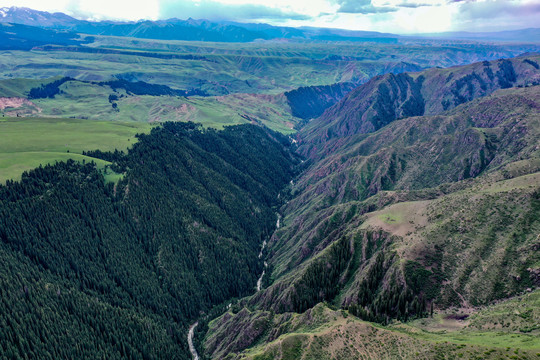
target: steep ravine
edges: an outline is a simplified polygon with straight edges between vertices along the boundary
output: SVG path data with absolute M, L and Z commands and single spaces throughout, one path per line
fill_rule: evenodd
M 484 306 L 533 290 L 539 284 L 538 255 L 539 212 L 540 208 L 538 133 L 540 86 L 525 86 L 500 90 L 458 106 L 439 115 L 409 117 L 392 122 L 373 134 L 347 137 L 340 148 L 308 168 L 297 180 L 298 185 L 290 191 L 295 195 L 281 209 L 286 220 L 269 245 L 273 283 L 253 296 L 240 301 L 234 310 L 226 312 L 211 325 L 205 340 L 205 351 L 213 358 L 259 358 L 263 359 L 296 358 L 360 358 L 356 353 L 338 357 L 334 351 L 364 351 L 374 343 L 357 339 L 351 343 L 350 333 L 343 328 L 361 320 L 408 327 L 430 318 L 430 312 L 440 313 L 458 308 Z M 334 323 L 341 329 L 328 334 L 328 341 L 323 340 L 318 327 L 313 337 L 296 330 Z M 385 348 L 396 353 L 411 350 L 408 343 L 390 343 L 385 341 Z M 316 317 L 314 313 L 324 314 L 324 301 L 341 309 L 341 314 Z M 409 358 L 436 358 L 439 349 L 429 348 L 424 355 Z M 498 348 L 490 333 L 484 346 Z M 369 358 L 397 358 L 371 353 Z M 476 336 L 475 329 L 467 329 L 472 334 L 464 343 Z M 295 349 L 294 356 L 286 355 L 291 348 Z M 355 327 L 365 328 L 366 324 L 358 322 Z M 533 331 L 523 326 L 523 333 Z M 504 317 L 505 324 L 514 320 Z M 330 347 L 329 341 L 338 341 Z
M 197 321 L 190 325 L 187 336 L 189 348 L 193 360 L 199 360 L 200 358 L 196 348 L 193 341 L 194 337 L 195 329 L 198 326 L 199 322 Z M 268 267 L 268 263 L 264 260 L 264 267 L 262 272 L 257 281 L 256 288 L 256 292 L 259 292 L 262 288 L 262 282 L 266 272 L 266 268 Z M 258 259 L 262 258 L 266 247 L 268 242 L 266 238 L 261 245 L 261 249 L 258 255 Z M 280 226 L 281 215 L 277 212 L 276 229 L 277 231 Z
M 261 291 L 263 278 L 266 272 L 267 266 L 268 268 L 268 264 L 265 260 L 264 263 L 264 267 L 262 272 L 257 282 L 257 292 Z M 263 252 L 267 245 L 267 240 L 264 240 L 261 247 L 261 250 L 258 256 L 259 260 L 263 256 Z M 277 212 L 276 230 L 278 230 L 280 226 L 281 215 Z
M 540 84 L 539 55 L 529 54 L 520 57 L 479 62 L 468 65 L 444 69 L 434 68 L 415 73 L 387 74 L 375 77 L 350 92 L 339 101 L 329 108 L 319 117 L 309 122 L 297 135 L 300 153 L 313 159 L 320 159 L 339 150 L 350 136 L 375 132 L 396 120 L 414 116 L 431 115 L 439 115 L 469 101 L 490 95 L 497 90 L 520 86 L 531 86 Z

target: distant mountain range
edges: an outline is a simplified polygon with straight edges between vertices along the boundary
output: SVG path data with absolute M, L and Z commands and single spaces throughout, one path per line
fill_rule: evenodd
M 393 34 L 368 31 L 352 31 L 348 30 L 307 27 L 298 28 L 273 26 L 268 24 L 263 24 L 228 22 L 214 22 L 202 19 L 198 20 L 192 19 L 183 20 L 175 18 L 164 20 L 153 21 L 143 20 L 135 22 L 102 21 L 98 22 L 79 20 L 60 12 L 52 13 L 22 7 L 5 7 L 0 9 L 0 22 L 14 23 L 51 29 L 64 30 L 87 34 L 131 37 L 167 40 L 180 40 L 226 42 L 249 42 L 257 40 L 288 39 L 298 40 L 375 42 L 382 43 L 396 43 L 400 38 L 407 39 L 412 38 Z M 423 37 L 451 39 L 507 41 L 538 42 L 540 38 L 540 29 L 527 29 L 523 30 L 490 33 L 470 33 L 462 32 L 420 35 L 415 37 Z
M 231 22 L 212 22 L 204 19 L 198 20 L 192 19 L 182 20 L 174 18 L 165 20 L 152 21 L 144 20 L 136 22 L 126 22 L 104 21 L 96 22 L 79 20 L 62 13 L 52 13 L 21 7 L 5 7 L 0 10 L 0 21 L 60 30 L 66 30 L 96 35 L 122 36 L 168 40 L 187 40 L 225 42 L 248 42 L 258 40 L 269 40 L 278 38 L 306 40 L 349 41 L 367 41 L 391 43 L 397 41 L 397 35 L 360 31 L 349 31 L 337 29 L 276 27 L 266 24 L 246 24 Z
M 50 44 L 67 46 L 68 45 L 80 45 L 84 43 L 91 42 L 91 37 L 83 40 L 76 32 L 70 31 L 61 31 L 50 29 L 39 28 L 22 24 L 0 23 L 0 49 L 21 50 L 29 50 L 35 47 Z

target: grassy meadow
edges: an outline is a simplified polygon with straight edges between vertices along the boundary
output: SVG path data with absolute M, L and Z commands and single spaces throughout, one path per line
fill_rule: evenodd
M 349 61 L 321 61 L 287 55 L 271 56 L 224 55 L 204 54 L 204 58 L 192 60 L 180 59 L 168 59 L 140 56 L 135 52 L 131 55 L 88 53 L 81 53 L 65 51 L 0 51 L 0 66 L 5 69 L 0 79 L 44 79 L 60 76 L 67 76 L 89 81 L 105 81 L 117 76 L 130 80 L 136 80 L 165 85 L 178 89 L 197 88 L 207 92 L 211 95 L 223 95 L 240 92 L 247 93 L 279 93 L 302 86 L 329 84 L 338 82 L 367 80 L 369 76 L 384 71 L 384 65 L 377 62 L 370 61 L 364 65 L 351 66 Z
M 82 155 L 83 151 L 99 149 L 103 151 L 126 150 L 136 141 L 135 134 L 149 132 L 152 125 L 144 123 L 111 122 L 74 119 L 30 118 L 0 118 L 0 182 L 4 183 L 8 179 L 18 180 L 23 172 L 45 164 L 71 159 L 79 161 L 94 161 L 99 166 L 104 166 L 108 162 Z
M 224 96 L 207 97 L 195 96 L 189 98 L 176 96 L 128 95 L 125 90 L 119 89 L 115 92 L 109 87 L 75 81 L 69 81 L 60 86 L 62 93 L 50 98 L 31 100 L 41 115 L 60 117 L 73 117 L 85 119 L 150 123 L 169 121 L 191 121 L 200 123 L 207 127 L 221 129 L 225 126 L 254 122 L 262 124 L 274 130 L 284 133 L 294 133 L 293 127 L 300 120 L 291 115 L 291 111 L 284 95 L 242 94 L 232 94 Z M 116 94 L 119 98 L 116 102 L 117 109 L 114 109 L 108 99 L 110 94 Z M 14 115 L 14 110 L 9 110 L 10 115 Z

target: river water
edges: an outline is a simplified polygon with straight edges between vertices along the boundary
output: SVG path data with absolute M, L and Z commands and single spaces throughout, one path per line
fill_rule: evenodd
M 194 333 L 195 328 L 198 326 L 198 322 L 196 322 L 190 326 L 188 334 L 188 341 L 189 349 L 192 355 L 192 360 L 199 360 L 199 356 L 193 343 Z M 266 269 L 268 265 L 266 261 L 264 261 L 264 269 L 257 281 L 257 292 L 261 290 L 262 286 L 262 281 L 265 274 Z M 258 256 L 259 260 L 263 256 L 263 252 L 267 244 L 267 240 L 264 240 L 262 244 L 260 252 Z M 280 225 L 281 215 L 277 213 L 276 230 L 279 229 Z
M 189 349 L 192 355 L 193 360 L 199 360 L 199 357 L 193 342 L 194 335 L 194 331 L 197 326 L 198 326 L 198 322 L 196 322 L 190 326 L 188 334 L 188 341 Z

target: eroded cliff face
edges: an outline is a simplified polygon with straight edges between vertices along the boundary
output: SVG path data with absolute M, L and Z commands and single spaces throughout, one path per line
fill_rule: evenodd
M 0 110 L 2 110 L 5 115 L 12 117 L 33 115 L 41 112 L 41 109 L 37 105 L 30 101 L 24 98 L 18 97 L 0 97 Z
M 325 110 L 337 103 L 345 97 L 354 89 L 367 80 L 354 81 L 344 82 L 328 85 L 312 86 L 302 87 L 285 93 L 289 105 L 293 116 L 303 119 L 307 121 L 321 116 Z M 396 78 L 393 85 L 403 87 L 402 80 L 408 78 L 401 75 L 394 75 L 393 74 L 400 74 L 405 72 L 418 71 L 423 70 L 419 65 L 402 62 L 388 64 L 382 71 L 382 73 L 391 73 Z M 298 125 L 299 128 L 306 123 Z M 409 107 L 414 105 L 406 105 Z

